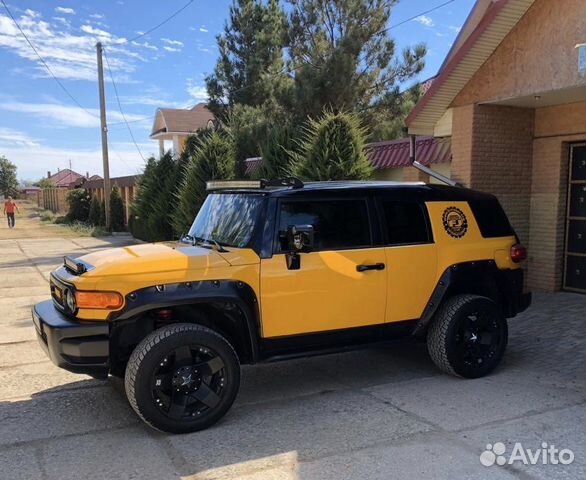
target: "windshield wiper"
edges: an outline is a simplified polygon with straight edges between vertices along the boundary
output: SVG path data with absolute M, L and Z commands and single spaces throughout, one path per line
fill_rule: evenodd
M 219 244 L 216 240 L 212 239 L 206 239 L 201 237 L 197 237 L 189 235 L 187 235 L 188 239 L 192 239 L 192 245 L 195 246 L 197 245 L 205 247 L 209 247 L 221 253 L 228 251 Z

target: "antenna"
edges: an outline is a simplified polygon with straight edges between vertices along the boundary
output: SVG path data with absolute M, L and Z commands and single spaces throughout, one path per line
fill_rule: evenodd
M 463 187 L 463 185 L 455 181 L 450 178 L 445 176 L 426 166 L 417 161 L 416 156 L 416 135 L 409 135 L 410 143 L 410 162 L 413 167 L 423 172 L 448 185 L 453 186 Z

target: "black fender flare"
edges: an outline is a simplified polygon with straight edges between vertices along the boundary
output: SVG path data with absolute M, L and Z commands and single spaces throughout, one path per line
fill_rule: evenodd
M 110 314 L 108 320 L 115 322 L 128 320 L 148 311 L 183 305 L 214 302 L 227 302 L 232 303 L 239 307 L 243 313 L 246 323 L 246 329 L 248 333 L 252 358 L 252 362 L 257 362 L 259 357 L 259 341 L 261 329 L 259 306 L 257 297 L 253 288 L 246 283 L 236 280 L 211 280 L 205 281 L 184 282 L 167 284 L 161 284 L 147 287 L 128 293 L 125 298 L 125 305 L 123 309 Z
M 452 265 L 444 271 L 432 293 L 423 313 L 412 332 L 413 336 L 423 336 L 442 302 L 453 293 L 461 290 L 467 293 L 473 293 L 490 297 L 499 303 L 505 315 L 509 318 L 526 309 L 531 301 L 530 294 L 523 294 L 523 269 L 507 270 L 502 270 L 498 268 L 494 260 L 481 260 L 460 263 Z

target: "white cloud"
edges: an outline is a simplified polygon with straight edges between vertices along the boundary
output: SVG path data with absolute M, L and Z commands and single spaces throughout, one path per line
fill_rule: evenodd
M 204 26 L 206 25 L 202 25 L 199 29 L 199 31 L 204 33 L 208 33 L 210 31 Z
M 176 48 L 168 46 L 164 46 L 163 49 L 169 52 L 180 52 L 181 50 L 180 48 Z
M 162 38 L 161 40 L 168 45 L 182 47 L 184 46 L 183 42 L 166 38 Z
M 449 26 L 448 28 L 452 31 L 456 33 L 459 33 L 461 29 L 461 27 L 459 26 Z
M 197 102 L 208 101 L 208 95 L 207 90 L 205 86 L 201 81 L 197 81 L 193 79 L 187 79 L 186 90 L 190 97 Z
M 413 20 L 427 27 L 432 27 L 434 26 L 434 22 L 432 18 L 428 16 L 424 15 L 422 15 Z
M 89 17 L 90 18 L 98 20 L 104 19 L 106 17 L 102 14 L 90 14 Z
M 148 61 L 137 53 L 132 51 L 131 46 L 125 38 L 117 36 L 105 30 L 96 28 L 88 24 L 81 26 L 81 33 L 71 31 L 67 18 L 61 17 L 55 17 L 50 23 L 43 20 L 37 12 L 27 11 L 17 19 L 24 32 L 58 78 L 76 80 L 87 80 L 94 81 L 96 77 L 95 56 L 95 46 L 96 40 L 100 40 L 107 47 L 109 63 L 120 82 L 127 81 L 129 74 L 135 70 L 135 62 L 130 60 Z M 48 77 L 49 74 L 8 16 L 0 14 L 0 47 L 8 50 L 21 58 L 34 63 L 35 67 L 32 77 Z M 27 73 L 31 75 L 30 69 Z
M 50 120 L 52 126 L 87 128 L 100 128 L 99 109 L 88 109 L 86 111 L 78 107 L 65 105 L 60 103 L 31 103 L 12 101 L 2 101 L 0 104 L 0 110 L 24 114 L 43 120 Z M 125 120 L 119 112 L 110 110 L 108 114 L 108 122 L 120 122 Z M 125 113 L 126 119 L 130 121 L 138 120 L 144 118 L 144 115 L 140 115 Z
M 63 14 L 75 15 L 76 11 L 72 8 L 64 7 L 56 7 L 55 10 L 55 12 Z
M 18 177 L 23 178 L 39 179 L 46 175 L 47 170 L 56 172 L 58 168 L 68 168 L 68 160 L 72 160 L 72 168 L 77 172 L 103 175 L 102 156 L 100 145 L 96 143 L 93 147 L 81 149 L 52 147 L 44 144 L 25 147 L 11 147 L 3 148 L 3 154 L 16 164 Z M 141 173 L 144 167 L 144 162 L 133 145 L 113 143 L 110 150 L 110 176 L 114 177 Z M 156 144 L 141 145 L 141 149 L 145 157 L 150 156 L 156 151 Z
M 34 139 L 27 134 L 23 132 L 9 128 L 0 127 L 0 146 L 16 146 L 33 147 L 39 145 L 38 141 Z
M 158 47 L 147 42 L 148 41 L 142 42 L 133 41 L 130 43 L 134 46 L 141 47 L 151 50 L 156 51 L 158 51 Z

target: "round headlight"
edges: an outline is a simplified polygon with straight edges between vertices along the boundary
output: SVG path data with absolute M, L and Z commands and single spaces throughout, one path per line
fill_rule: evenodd
M 75 312 L 76 308 L 77 308 L 76 301 L 74 293 L 70 290 L 66 290 L 65 295 L 65 302 L 68 308 L 71 312 Z

